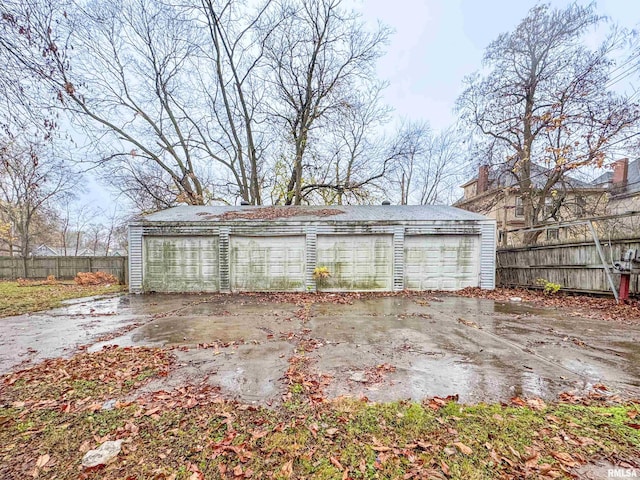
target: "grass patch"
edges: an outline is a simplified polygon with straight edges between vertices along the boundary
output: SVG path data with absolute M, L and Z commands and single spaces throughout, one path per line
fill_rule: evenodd
M 62 302 L 69 299 L 115 293 L 125 291 L 126 287 L 121 285 L 99 286 L 81 286 L 73 284 L 61 283 L 50 285 L 37 285 L 19 286 L 17 282 L 9 281 L 0 281 L 0 317 L 16 315 L 55 308 L 62 306 Z
M 296 412 L 243 407 L 230 403 L 218 403 L 196 408 L 167 410 L 151 416 L 141 415 L 139 407 L 132 405 L 110 411 L 69 413 L 21 408 L 0 408 L 0 478 L 20 478 L 32 475 L 38 458 L 47 454 L 51 459 L 39 472 L 45 478 L 76 479 L 83 452 L 105 440 L 124 439 L 123 450 L 116 461 L 95 472 L 86 472 L 86 478 L 193 478 L 194 472 L 200 472 L 207 478 L 311 478 L 318 479 L 419 478 L 487 479 L 502 478 L 567 478 L 573 461 L 576 465 L 602 457 L 622 459 L 638 458 L 638 430 L 627 425 L 636 405 L 605 407 L 552 405 L 541 411 L 495 405 L 461 406 L 434 411 L 418 403 L 401 402 L 382 404 L 369 404 L 353 400 L 343 400 Z

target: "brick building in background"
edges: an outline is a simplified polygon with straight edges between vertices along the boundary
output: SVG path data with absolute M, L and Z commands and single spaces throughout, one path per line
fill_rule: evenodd
M 572 241 L 575 230 L 564 228 L 558 228 L 558 224 L 586 218 L 610 215 L 626 215 L 630 212 L 640 212 L 640 158 L 631 162 L 627 159 L 621 159 L 611 164 L 611 170 L 589 183 L 566 175 L 545 200 L 544 224 L 549 226 L 538 239 L 538 243 L 566 241 Z M 461 186 L 464 191 L 464 196 L 453 205 L 457 207 L 485 215 L 496 220 L 499 246 L 518 246 L 521 242 L 521 235 L 510 232 L 524 227 L 524 211 L 518 182 L 510 167 L 506 166 L 490 168 L 486 164 L 479 167 L 477 176 Z M 535 187 L 542 188 L 546 182 L 550 171 L 543 167 L 533 164 L 532 169 L 532 181 Z M 635 230 L 636 226 L 622 222 L 617 228 Z

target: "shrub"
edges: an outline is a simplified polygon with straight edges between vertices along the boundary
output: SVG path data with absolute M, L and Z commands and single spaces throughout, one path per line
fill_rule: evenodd
M 542 278 L 538 278 L 536 282 L 538 284 L 542 286 L 543 286 L 543 292 L 547 295 L 555 294 L 556 293 L 562 288 L 560 284 L 554 283 Z
M 329 267 L 323 266 L 319 267 L 316 267 L 313 272 L 313 277 L 316 281 L 321 280 L 328 279 L 331 275 L 328 268 Z

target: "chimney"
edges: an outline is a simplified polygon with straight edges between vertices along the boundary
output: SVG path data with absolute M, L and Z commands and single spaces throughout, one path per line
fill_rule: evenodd
M 479 165 L 476 194 L 479 195 L 487 191 L 489 182 L 489 165 Z
M 628 158 L 624 158 L 613 163 L 613 168 L 612 187 L 622 187 L 626 186 L 628 175 Z

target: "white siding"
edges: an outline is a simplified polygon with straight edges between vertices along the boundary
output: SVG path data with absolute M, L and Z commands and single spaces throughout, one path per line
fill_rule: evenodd
M 142 292 L 143 264 L 143 230 L 141 226 L 130 226 L 128 234 L 129 266 L 129 287 L 131 292 L 137 293 Z
M 349 290 L 362 291 L 384 290 L 388 291 L 393 290 L 393 235 L 369 234 L 371 235 L 317 235 L 317 267 L 328 267 L 331 276 L 324 285 L 320 285 L 320 290 L 331 291 L 345 291 Z
M 218 237 L 174 237 L 168 236 L 156 237 L 150 236 L 145 238 L 144 245 L 144 268 L 143 283 L 145 291 L 168 292 L 213 292 L 219 290 L 218 252 Z
M 478 236 L 464 235 L 413 235 L 405 237 L 404 251 L 405 263 L 405 288 L 409 290 L 455 290 L 471 286 L 479 286 L 480 240 Z
M 481 258 L 480 263 L 480 287 L 483 289 L 491 290 L 495 288 L 495 275 L 496 253 L 496 222 L 486 222 L 481 225 L 482 239 L 482 243 L 480 255 Z
M 261 237 L 235 236 L 231 235 L 230 240 L 230 287 L 232 291 L 305 291 L 305 236 L 270 236 Z

